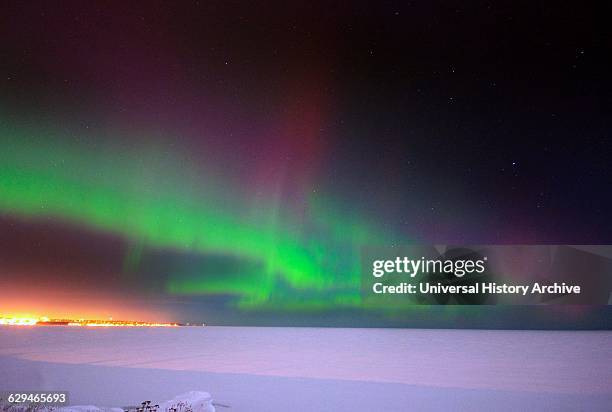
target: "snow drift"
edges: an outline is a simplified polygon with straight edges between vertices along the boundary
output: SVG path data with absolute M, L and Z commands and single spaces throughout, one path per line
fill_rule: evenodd
M 207 392 L 197 391 L 191 391 L 186 393 L 179 395 L 172 399 L 156 404 L 149 402 L 145 402 L 140 406 L 130 406 L 122 408 L 100 407 L 92 405 L 83 405 L 59 407 L 48 406 L 18 405 L 10 405 L 0 401 L 0 411 L 7 412 L 24 412 L 34 410 L 37 412 L 125 412 L 126 410 L 130 412 L 216 412 L 211 395 Z

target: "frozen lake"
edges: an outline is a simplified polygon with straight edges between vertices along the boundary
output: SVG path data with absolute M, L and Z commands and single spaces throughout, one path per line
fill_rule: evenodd
M 217 407 L 217 411 L 389 411 L 412 410 L 607 410 L 612 402 L 612 331 L 495 331 L 473 330 L 359 329 L 215 327 L 149 328 L 11 327 L 0 327 L 0 390 L 67 390 L 72 403 L 117 406 L 135 405 L 146 399 L 160 401 L 191 390 L 209 391 L 217 402 L 232 408 Z

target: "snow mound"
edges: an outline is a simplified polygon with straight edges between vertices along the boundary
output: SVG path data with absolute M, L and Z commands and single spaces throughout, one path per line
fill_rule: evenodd
M 207 392 L 195 391 L 191 391 L 177 396 L 171 400 L 159 404 L 159 411 L 162 412 L 170 411 L 172 409 L 178 412 L 215 412 L 215 409 L 211 395 Z
M 179 395 L 170 400 L 160 403 L 158 408 L 152 409 L 145 409 L 146 412 L 216 412 L 211 395 L 207 392 L 197 391 L 192 391 Z M 43 406 L 33 407 L 26 405 L 8 405 L 3 403 L 0 398 L 0 411 L 11 412 L 29 412 L 33 410 L 37 412 L 125 412 L 124 408 L 112 408 L 100 407 L 92 405 L 85 405 L 58 407 Z M 133 408 L 128 408 L 128 410 L 133 410 Z

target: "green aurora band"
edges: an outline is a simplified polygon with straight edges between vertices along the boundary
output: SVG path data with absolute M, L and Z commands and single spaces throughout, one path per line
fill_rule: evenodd
M 121 236 L 128 243 L 124 265 L 127 271 L 138 266 L 143 250 L 173 250 L 206 255 L 232 256 L 242 262 L 231 270 L 190 269 L 188 273 L 167 274 L 166 293 L 184 295 L 230 294 L 238 297 L 237 304 L 240 308 L 261 307 L 274 302 L 274 308 L 315 309 L 338 305 L 349 307 L 364 307 L 360 294 L 360 248 L 365 244 L 386 243 L 396 238 L 391 234 L 383 234 L 360 222 L 359 217 L 340 213 L 322 196 L 308 196 L 303 215 L 298 220 L 285 210 L 274 195 L 264 202 L 241 198 L 240 192 L 231 192 L 231 183 L 224 182 L 209 164 L 207 169 L 179 153 L 162 150 L 163 140 L 119 147 L 108 139 L 102 144 L 61 133 L 14 126 L 3 123 L 0 128 L 0 213 L 27 219 L 51 218 Z M 278 287 L 279 283 L 290 287 L 288 291 Z

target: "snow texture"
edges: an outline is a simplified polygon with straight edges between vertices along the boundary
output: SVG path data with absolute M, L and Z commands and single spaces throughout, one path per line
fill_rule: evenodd
M 152 408 L 147 408 L 143 411 L 160 412 L 216 412 L 211 395 L 207 392 L 197 391 L 191 391 L 180 395 L 161 403 Z M 80 405 L 60 407 L 46 406 L 12 405 L 0 402 L 0 411 L 7 412 L 26 412 L 30 411 L 37 412 L 122 412 L 134 410 L 143 410 L 138 407 L 115 408 L 101 407 L 90 405 Z

